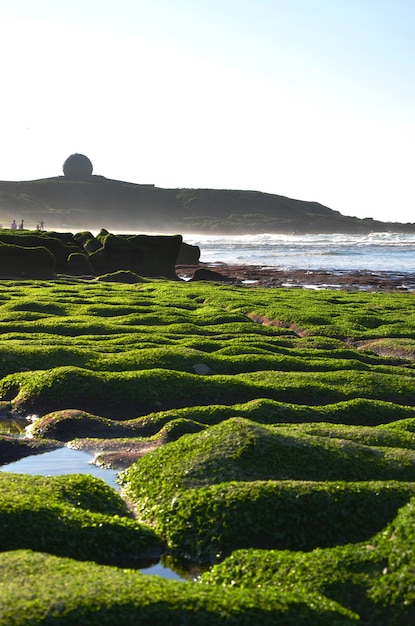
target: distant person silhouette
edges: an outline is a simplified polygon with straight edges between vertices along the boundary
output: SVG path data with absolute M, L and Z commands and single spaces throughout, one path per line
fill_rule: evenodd
M 19 230 L 23 230 L 24 226 L 24 220 L 22 219 L 21 223 L 19 225 Z
M 17 225 L 15 220 L 14 219 L 11 225 L 11 229 L 13 230 L 16 230 L 17 229 Z

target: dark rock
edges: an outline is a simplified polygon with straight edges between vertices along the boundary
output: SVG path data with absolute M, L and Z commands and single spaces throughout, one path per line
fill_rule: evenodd
M 190 281 L 207 281 L 226 282 L 230 283 L 235 281 L 231 277 L 227 276 L 215 271 L 204 268 L 201 268 L 196 270 Z
M 114 235 L 103 230 L 96 237 L 102 243 L 102 247 L 90 255 L 90 261 L 97 274 L 101 275 L 116 272 L 120 270 L 130 271 L 140 276 L 151 277 L 163 277 L 171 279 L 178 279 L 175 270 L 177 256 L 182 242 L 182 237 L 178 235 L 172 236 L 160 236 L 140 235 L 132 236 Z
M 93 236 L 89 231 L 85 231 L 77 233 L 73 236 L 74 241 L 79 245 L 89 254 L 90 254 L 98 250 L 102 247 L 102 242 L 98 239 Z
M 68 258 L 71 253 L 79 252 L 80 248 L 73 242 L 69 245 L 60 238 L 44 233 L 35 234 L 29 231 L 27 232 L 13 234 L 0 232 L 0 242 L 8 244 L 12 244 L 24 248 L 33 248 L 40 247 L 47 248 L 54 257 L 55 261 L 55 271 L 58 273 L 65 273 Z
M 54 239 L 57 239 L 66 245 L 73 246 L 74 244 L 78 246 L 75 238 L 72 232 L 68 232 L 46 231 L 41 231 L 40 236 L 44 237 L 50 237 Z M 33 236 L 33 233 L 29 233 L 29 235 L 23 235 L 26 236 Z
M 0 275 L 17 277 L 48 278 L 56 274 L 85 275 L 102 275 L 115 274 L 121 271 L 132 273 L 128 277 L 119 275 L 112 279 L 121 282 L 138 282 L 138 277 L 162 277 L 178 281 L 176 270 L 176 262 L 182 242 L 181 235 L 168 236 L 132 235 L 114 235 L 103 229 L 95 238 L 88 230 L 74 235 L 67 233 L 49 235 L 49 233 L 40 232 L 35 234 L 29 231 L 16 233 L 8 232 L 0 232 L 0 245 L 4 243 L 2 250 Z M 36 254 L 27 250 L 45 250 Z
M 0 276 L 32 278 L 37 279 L 47 279 L 56 277 L 55 272 L 55 258 L 51 252 L 44 247 L 25 248 L 18 245 L 0 244 Z
M 200 258 L 200 247 L 182 242 L 176 262 L 177 265 L 198 265 Z
M 69 256 L 68 260 L 66 273 L 77 276 L 76 275 L 80 276 L 85 275 L 95 275 L 94 270 L 89 260 L 87 255 L 80 252 L 78 253 L 74 253 Z
M 135 271 L 134 256 L 133 249 L 130 243 L 125 239 L 119 236 L 106 233 L 104 237 L 97 237 L 97 240 L 101 242 L 102 246 L 90 255 L 90 261 L 97 274 L 102 274 L 115 272 L 119 270 L 128 270 Z
M 140 275 L 148 277 L 163 277 L 175 280 L 178 279 L 175 269 L 177 259 L 182 242 L 182 235 L 162 236 L 139 235 L 128 238 L 134 250 L 134 266 L 132 269 Z
M 103 228 L 102 227 L 97 235 L 97 239 L 101 241 L 102 244 L 105 238 L 109 233 L 109 231 Z
M 108 254 L 102 246 L 100 249 L 95 251 L 89 255 L 89 259 L 92 266 L 94 270 L 97 275 L 102 275 L 113 272 L 109 262 Z
M 102 238 L 97 238 L 102 241 L 102 245 L 106 251 L 110 255 L 115 257 L 119 257 L 123 258 L 128 259 L 132 257 L 133 249 L 129 239 L 125 236 L 121 235 L 116 235 L 108 233 Z

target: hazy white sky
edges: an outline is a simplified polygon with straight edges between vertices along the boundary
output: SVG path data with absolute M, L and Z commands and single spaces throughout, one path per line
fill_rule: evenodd
M 27 180 L 60 175 L 65 158 L 76 151 L 87 155 L 92 161 L 95 174 L 137 183 L 152 183 L 161 187 L 191 187 L 259 190 L 305 200 L 314 200 L 348 215 L 415 223 L 414 153 L 415 139 L 415 0 L 70 0 L 0 0 L 0 48 L 2 72 L 0 131 L 0 180 Z

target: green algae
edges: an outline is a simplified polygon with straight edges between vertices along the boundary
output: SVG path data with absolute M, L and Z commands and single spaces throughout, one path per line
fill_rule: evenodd
M 336 602 L 359 615 L 362 623 L 371 626 L 382 624 L 395 625 L 401 623 L 412 623 L 415 617 L 414 602 L 415 598 L 413 576 L 415 557 L 413 549 L 414 531 L 415 497 L 401 508 L 395 518 L 381 531 L 365 542 L 323 549 L 318 548 L 309 552 L 249 550 L 236 551 L 221 563 L 214 566 L 211 571 L 202 575 L 202 579 L 205 584 L 232 588 L 289 590 L 294 589 L 313 590 Z
M 91 625 L 119 625 L 154 624 L 177 626 L 190 623 L 199 626 L 234 625 L 249 626 L 282 624 L 286 626 L 347 626 L 355 623 L 357 616 L 339 605 L 314 592 L 305 593 L 296 591 L 276 593 L 266 591 L 213 588 L 208 586 L 169 581 L 130 570 L 79 562 L 29 551 L 16 551 L 3 555 L 0 577 L 2 592 L 0 596 L 0 624 L 19 626 L 41 624 L 50 625 L 58 623 L 74 626 L 83 623 Z
M 40 476 L 30 476 L 1 472 L 0 477 L 0 516 L 2 531 L 0 538 L 0 551 L 13 550 L 24 548 L 85 560 L 93 560 L 99 563 L 140 563 L 161 553 L 163 545 L 160 539 L 149 528 L 142 525 L 132 518 L 124 502 L 115 491 L 101 480 L 89 475 L 78 475 L 46 477 Z
M 30 427 L 30 434 L 34 439 L 51 438 L 60 441 L 70 441 L 75 437 L 125 438 L 132 437 L 151 437 L 168 428 L 170 423 L 189 423 L 189 432 L 195 432 L 206 426 L 212 426 L 232 417 L 244 417 L 259 423 L 289 425 L 290 431 L 294 432 L 293 425 L 295 424 L 306 433 L 310 423 L 310 433 L 317 432 L 318 428 L 324 429 L 327 436 L 355 440 L 374 445 L 381 441 L 385 446 L 410 447 L 413 440 L 410 434 L 415 428 L 414 408 L 402 406 L 380 401 L 359 399 L 314 407 L 284 403 L 263 399 L 259 399 L 242 404 L 197 406 L 153 412 L 141 417 L 124 420 L 109 419 L 80 410 L 68 409 L 51 412 L 36 420 Z M 387 432 L 370 427 L 383 424 Z M 360 425 L 352 429 L 353 425 Z M 407 430 L 409 434 L 401 432 Z
M 42 414 L 67 408 L 69 397 L 72 407 L 109 417 L 128 419 L 154 411 L 157 406 L 161 409 L 178 408 L 195 404 L 206 405 L 217 403 L 230 404 L 264 397 L 281 402 L 316 405 L 333 403 L 356 398 L 376 399 L 403 405 L 415 405 L 415 398 L 413 393 L 414 375 L 389 374 L 343 370 L 336 372 L 290 372 L 289 376 L 283 371 L 263 371 L 244 374 L 204 376 L 171 370 L 155 368 L 148 370 L 133 370 L 109 372 L 97 372 L 73 366 L 63 366 L 47 370 L 25 371 L 7 375 L 0 382 L 1 399 L 11 401 L 14 408 L 24 412 Z
M 415 480 L 415 450 L 410 448 L 386 447 L 372 446 L 355 441 L 337 437 L 333 438 L 332 433 L 322 430 L 309 434 L 306 428 L 284 428 L 277 426 L 259 424 L 243 418 L 232 418 L 196 434 L 185 436 L 147 456 L 125 473 L 123 477 L 133 497 L 143 493 L 145 498 L 151 493 L 152 502 L 157 492 L 163 501 L 179 488 L 192 488 L 236 479 L 243 480 L 359 480 Z M 151 476 L 153 480 L 148 484 L 141 479 L 145 476 Z
M 194 366 L 202 362 L 216 374 L 234 374 L 262 370 L 323 372 L 341 370 L 372 371 L 407 375 L 408 370 L 384 359 L 375 359 L 350 351 L 334 351 L 329 354 L 316 351 L 305 351 L 290 349 L 282 349 L 277 346 L 272 350 L 257 345 L 256 338 L 244 333 L 244 339 L 227 339 L 224 348 L 216 341 L 216 349 L 209 352 L 189 345 L 183 345 L 183 340 L 157 341 L 156 332 L 153 341 L 144 346 L 138 335 L 134 347 L 134 337 L 130 337 L 130 346 L 122 350 L 105 336 L 100 342 L 95 340 L 86 353 L 79 339 L 64 342 L 60 339 L 59 344 L 43 341 L 39 344 L 9 337 L 0 341 L 0 362 L 3 376 L 24 368 L 33 370 L 70 365 L 82 367 L 97 371 L 117 371 L 151 369 L 158 367 L 194 373 Z
M 57 498 L 31 482 L 20 509 L 6 496 L 8 521 L 17 520 L 16 536 L 25 523 L 35 527 L 32 543 L 3 539 L 0 623 L 112 623 L 144 623 L 242 623 L 333 624 L 360 623 L 373 624 L 413 621 L 413 513 L 403 506 L 414 495 L 414 372 L 412 346 L 415 335 L 414 294 L 322 292 L 246 288 L 156 280 L 133 284 L 86 280 L 62 279 L 54 281 L 2 281 L 0 285 L 0 390 L 2 407 L 42 417 L 32 430 L 36 438 L 69 440 L 75 436 L 99 449 L 99 439 L 165 443 L 133 465 L 122 477 L 126 492 L 135 502 L 140 522 L 119 511 L 73 507 L 66 496 Z M 233 584 L 220 579 L 219 569 L 197 587 L 146 577 L 117 568 L 107 568 L 81 559 L 122 564 L 122 545 L 138 557 L 149 545 L 161 547 L 161 538 L 174 552 L 214 562 L 237 549 L 268 548 L 254 553 L 258 580 L 252 585 L 242 554 Z M 279 559 L 281 576 L 274 586 L 261 571 L 261 558 Z M 29 548 L 73 558 L 77 561 L 16 550 Z M 114 553 L 104 556 L 104 545 L 113 546 Z M 141 532 L 144 542 L 128 543 Z M 52 512 L 39 504 L 50 500 Z M 61 567 L 67 580 L 55 576 Z
M 175 553 L 200 562 L 215 563 L 233 551 L 247 546 L 266 549 L 310 550 L 318 547 L 327 547 L 366 540 L 392 520 L 397 511 L 415 492 L 414 483 L 371 482 L 367 483 L 352 482 L 262 481 L 249 482 L 236 480 L 216 485 L 190 490 L 176 496 L 158 512 L 154 526 Z M 151 516 L 156 512 L 151 508 Z
M 290 428 L 260 425 L 241 418 L 233 418 L 196 434 L 181 437 L 178 441 L 149 453 L 120 475 L 120 479 L 129 498 L 134 502 L 139 519 L 154 526 L 167 542 L 171 549 L 178 550 L 195 560 L 212 560 L 237 548 L 249 545 L 286 548 L 297 550 L 363 540 L 382 528 L 414 492 L 415 460 L 414 440 L 410 437 L 396 438 L 394 444 L 404 441 L 405 448 L 383 446 L 372 428 L 376 446 L 367 445 L 368 432 L 364 443 L 333 435 L 329 425 Z

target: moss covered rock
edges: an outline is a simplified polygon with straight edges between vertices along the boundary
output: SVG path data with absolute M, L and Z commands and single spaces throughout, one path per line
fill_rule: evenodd
M 96 453 L 97 462 L 111 465 L 122 451 L 124 464 L 133 464 L 122 477 L 126 495 L 132 499 L 139 519 L 134 519 L 93 483 L 64 478 L 65 494 L 57 496 L 57 482 L 8 482 L 4 489 L 2 520 L 12 531 L 4 533 L 1 575 L 4 593 L 0 593 L 0 623 L 10 624 L 10 611 L 30 624 L 46 619 L 79 623 L 136 621 L 209 623 L 342 623 L 393 624 L 413 621 L 412 499 L 414 492 L 415 373 L 410 351 L 415 334 L 414 294 L 316 292 L 279 289 L 264 290 L 196 282 L 149 280 L 132 284 L 60 276 L 58 281 L 2 280 L 0 286 L 0 404 L 4 415 L 16 412 L 40 416 L 32 431 L 41 446 L 56 438 Z M 195 586 L 144 577 L 121 569 L 82 563 L 81 558 L 123 566 L 126 546 L 134 559 L 133 567 L 149 545 L 207 562 L 236 557 L 234 563 Z M 376 340 L 390 338 L 387 354 L 370 350 Z M 59 558 L 13 549 L 28 548 L 64 555 Z M 95 491 L 101 503 L 113 503 L 104 512 L 93 500 Z M 108 237 L 114 250 L 126 242 Z M 107 232 L 95 238 L 102 248 Z M 33 525 L 33 537 L 23 530 Z M 392 350 L 405 344 L 407 351 Z M 78 242 L 78 250 L 90 253 Z
M 46 247 L 24 247 L 16 245 L 2 243 L 0 246 L 0 275 L 8 277 L 17 277 L 46 279 L 55 277 L 55 267 L 56 265 L 55 258 Z
M 12 436 L 0 435 L 0 465 L 7 464 L 37 453 L 41 453 L 55 449 L 61 445 L 56 441 L 42 441 L 31 439 L 16 438 Z
M 163 543 L 151 529 L 140 524 L 132 518 L 125 504 L 115 491 L 101 480 L 89 475 L 49 476 L 31 476 L 0 472 L 0 518 L 3 531 L 0 540 L 0 551 L 26 548 L 84 560 L 92 560 L 98 562 L 136 565 L 150 559 L 157 560 L 163 549 Z
M 289 591 L 295 589 L 312 590 L 358 614 L 362 623 L 370 625 L 412 623 L 415 617 L 415 600 L 413 578 L 415 559 L 413 548 L 415 498 L 411 498 L 386 528 L 365 542 L 323 549 L 316 549 L 309 552 L 242 550 L 236 552 L 201 577 L 204 583 L 233 588 L 255 589 L 259 590 L 263 588 Z
M 389 521 L 415 491 L 415 451 L 411 449 L 373 447 L 318 434 L 312 436 L 303 432 L 256 424 L 236 417 L 195 435 L 187 435 L 163 448 L 159 448 L 138 461 L 121 475 L 125 491 L 134 502 L 141 519 L 156 525 L 171 547 L 199 560 L 212 560 L 243 546 L 303 549 L 362 540 L 371 536 Z
M 225 589 L 166 580 L 153 576 L 147 576 L 132 570 L 99 565 L 22 550 L 3 553 L 0 574 L 0 623 L 21 626 L 58 623 L 73 626 L 80 624 L 118 626 L 122 624 L 127 626 L 159 624 L 169 626 L 181 626 L 187 623 L 197 626 L 211 626 L 237 624 L 250 626 L 283 624 L 287 626 L 296 626 L 303 624 L 309 626 L 348 626 L 356 623 L 358 616 L 318 593 L 298 591 L 275 593 L 266 591 Z

